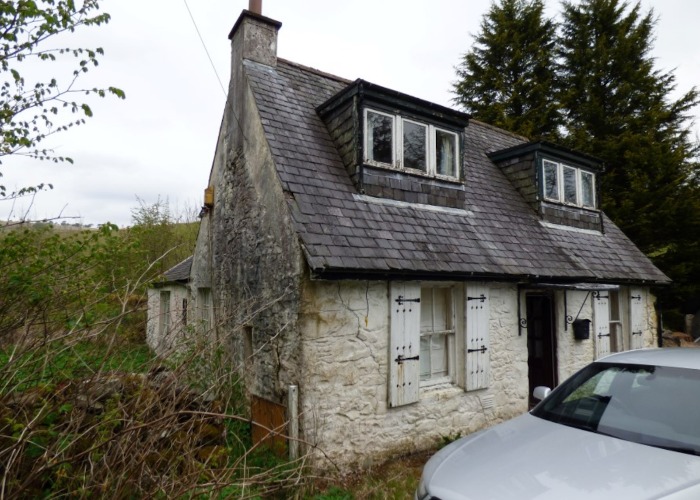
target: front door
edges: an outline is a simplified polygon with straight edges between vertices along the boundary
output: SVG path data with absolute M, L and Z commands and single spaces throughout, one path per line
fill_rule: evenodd
M 535 387 L 540 386 L 555 387 L 557 382 L 556 347 L 554 331 L 554 316 L 552 296 L 548 294 L 528 294 L 526 299 L 527 305 L 528 365 L 529 389 L 530 405 L 537 403 L 532 398 L 532 393 Z

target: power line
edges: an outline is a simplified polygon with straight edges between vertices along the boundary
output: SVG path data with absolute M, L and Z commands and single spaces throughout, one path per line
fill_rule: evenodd
M 222 83 L 215 66 L 211 57 L 198 27 L 191 11 L 187 3 L 187 0 L 183 0 L 191 20 L 203 47 L 212 68 L 215 74 L 216 78 L 225 97 L 227 94 Z

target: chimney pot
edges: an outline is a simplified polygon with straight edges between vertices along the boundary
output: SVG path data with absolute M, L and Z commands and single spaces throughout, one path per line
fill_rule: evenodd
M 262 0 L 249 0 L 249 8 L 248 10 L 253 13 L 260 15 L 262 15 Z

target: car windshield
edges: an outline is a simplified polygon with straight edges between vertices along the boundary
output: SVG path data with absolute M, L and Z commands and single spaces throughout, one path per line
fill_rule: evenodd
M 648 445 L 696 455 L 700 454 L 700 370 L 641 365 L 603 363 L 591 364 L 563 384 L 532 411 L 532 415 L 557 423 Z

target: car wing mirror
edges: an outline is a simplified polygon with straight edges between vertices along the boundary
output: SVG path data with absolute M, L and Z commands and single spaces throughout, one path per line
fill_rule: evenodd
M 544 399 L 551 393 L 551 389 L 549 387 L 543 386 L 537 386 L 533 391 L 533 398 L 540 401 Z

